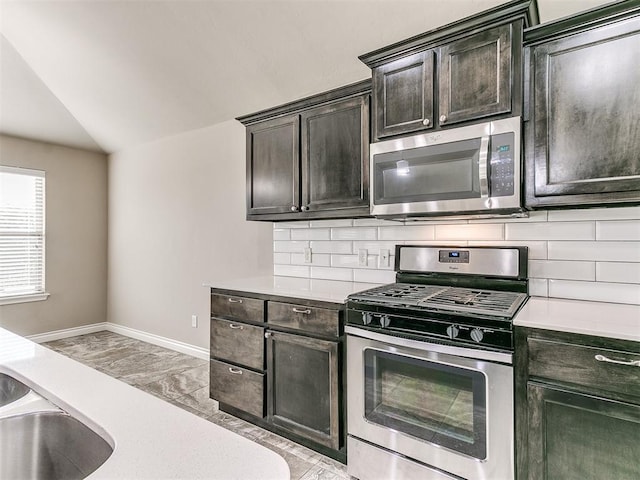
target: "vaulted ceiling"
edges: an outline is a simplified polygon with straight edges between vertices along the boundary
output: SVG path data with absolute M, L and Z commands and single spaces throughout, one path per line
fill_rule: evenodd
M 157 0 L 0 0 L 0 133 L 36 139 L 110 153 L 153 140 L 204 127 L 239 116 L 367 78 L 371 71 L 357 59 L 359 55 L 498 5 L 505 0 Z M 608 2 L 601 0 L 538 0 L 541 21 L 548 21 Z

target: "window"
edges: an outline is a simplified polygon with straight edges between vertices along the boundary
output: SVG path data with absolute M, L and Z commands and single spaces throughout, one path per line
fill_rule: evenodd
M 10 167 L 0 166 L 0 304 L 45 299 L 47 295 L 44 290 L 45 231 L 45 173 L 41 171 Z

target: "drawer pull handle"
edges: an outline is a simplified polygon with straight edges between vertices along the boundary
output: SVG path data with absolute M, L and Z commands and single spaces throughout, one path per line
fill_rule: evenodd
M 243 300 L 239 299 L 230 298 L 228 299 L 229 303 L 240 303 L 241 305 L 242 301 Z
M 235 374 L 242 375 L 242 370 L 237 368 L 229 367 L 228 369 L 230 373 Z
M 617 364 L 621 365 L 632 366 L 640 367 L 640 360 L 630 361 L 622 361 L 611 359 L 605 356 L 599 354 L 594 357 L 596 361 L 603 362 Z
M 242 330 L 243 328 L 243 326 L 242 325 L 238 325 L 231 323 L 230 325 L 229 323 L 229 328 L 234 329 L 238 329 Z
M 295 313 L 307 314 L 311 314 L 311 310 L 309 309 L 300 309 L 295 307 L 291 310 Z

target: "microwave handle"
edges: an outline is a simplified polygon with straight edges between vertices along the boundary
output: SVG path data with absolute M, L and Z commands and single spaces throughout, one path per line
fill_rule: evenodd
M 481 198 L 488 198 L 489 194 L 488 176 L 489 158 L 489 144 L 490 136 L 482 136 L 481 141 L 479 155 L 479 180 L 480 192 Z

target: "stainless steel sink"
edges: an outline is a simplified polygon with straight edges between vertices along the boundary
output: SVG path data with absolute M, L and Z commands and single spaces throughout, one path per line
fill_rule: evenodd
M 26 479 L 69 480 L 82 479 L 90 474 L 106 461 L 113 452 L 113 448 L 98 434 L 76 419 L 62 412 L 44 412 L 24 414 L 0 419 L 0 479 Z
M 0 372 L 0 407 L 4 406 L 17 400 L 25 396 L 31 389 L 21 382 L 10 376 Z

